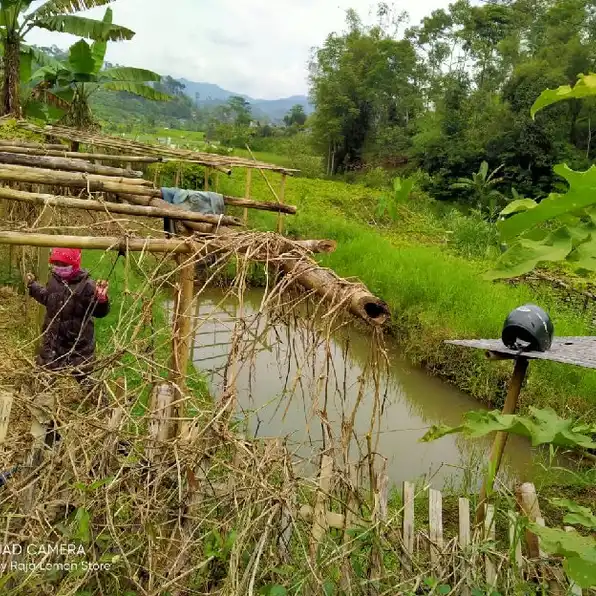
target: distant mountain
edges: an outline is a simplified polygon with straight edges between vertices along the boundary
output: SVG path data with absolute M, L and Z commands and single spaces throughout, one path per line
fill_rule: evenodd
M 246 95 L 226 90 L 214 84 L 201 82 L 194 82 L 183 78 L 178 81 L 185 85 L 185 92 L 199 106 L 211 106 L 224 103 L 232 96 L 240 96 L 249 101 L 252 107 L 252 112 L 256 118 L 266 118 L 272 121 L 281 121 L 286 114 L 294 105 L 299 104 L 303 106 L 307 114 L 311 114 L 314 110 L 307 97 L 303 95 L 297 95 L 286 98 L 271 100 L 256 99 Z

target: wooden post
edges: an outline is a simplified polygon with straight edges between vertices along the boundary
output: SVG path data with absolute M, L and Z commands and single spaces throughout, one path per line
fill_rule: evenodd
M 247 168 L 245 188 L 245 199 L 250 200 L 251 196 L 252 171 L 251 168 Z M 243 221 L 244 225 L 247 225 L 248 217 L 248 208 L 244 208 Z
M 279 203 L 284 203 L 285 195 L 285 191 L 287 175 L 284 173 L 282 174 L 281 183 L 279 197 Z M 277 231 L 279 234 L 283 234 L 284 226 L 284 217 L 282 213 L 278 213 Z
M 430 556 L 432 564 L 437 564 L 440 560 L 440 558 L 443 553 L 443 532 L 442 509 L 442 496 L 441 492 L 433 489 L 429 489 L 429 519 L 430 549 Z
M 7 434 L 10 420 L 11 410 L 14 398 L 13 394 L 2 390 L 0 393 L 0 445 L 4 444 Z
M 153 463 L 155 462 L 159 451 L 160 445 L 172 437 L 172 427 L 171 422 L 173 411 L 173 403 L 175 399 L 175 389 L 168 383 L 162 383 L 156 387 L 152 394 L 149 409 L 150 418 L 149 427 L 149 441 L 145 453 L 148 460 Z
M 496 537 L 495 518 L 495 510 L 494 505 L 486 505 L 485 526 L 485 540 L 494 542 Z M 487 585 L 492 589 L 496 588 L 497 576 L 497 571 L 495 565 L 491 559 L 489 554 L 485 554 L 485 568 Z
M 219 171 L 217 171 L 215 177 L 215 192 L 218 193 L 219 191 L 219 187 L 220 175 Z
M 192 307 L 194 288 L 195 262 L 192 258 L 184 261 L 185 257 L 179 257 L 178 261 L 181 266 L 179 276 L 179 288 L 174 311 L 173 334 L 173 361 L 171 379 L 177 388 L 175 401 L 179 402 L 176 408 L 176 416 L 179 420 L 184 412 L 184 408 L 180 402 L 186 391 L 186 378 L 190 355 L 190 347 L 192 327 Z M 180 419 L 177 425 L 181 431 Z
M 484 521 L 485 509 L 485 504 L 489 490 L 492 490 L 494 480 L 499 470 L 503 454 L 509 434 L 505 432 L 497 432 L 493 444 L 490 457 L 490 478 L 485 478 L 480 494 L 479 502 L 476 513 L 476 523 L 480 524 Z M 515 365 L 508 392 L 502 414 L 509 415 L 515 412 L 522 385 L 526 375 L 528 367 L 528 358 L 521 357 L 515 360 Z
M 469 562 L 466 558 L 466 552 L 470 545 L 470 503 L 468 499 L 464 498 L 459 498 L 459 537 L 458 535 L 459 544 L 463 557 L 462 567 L 463 579 L 462 587 L 460 592 L 462 596 L 470 596 L 471 593 L 468 581 L 468 575 L 470 568 Z
M 413 484 L 409 482 L 404 482 L 403 487 L 403 505 L 404 509 L 403 518 L 403 540 L 408 558 L 407 565 L 409 570 L 411 568 L 411 562 L 414 552 L 414 530 L 415 526 L 414 509 L 414 502 L 415 488 Z
M 48 283 L 49 275 L 49 267 L 50 247 L 40 247 L 38 250 L 38 263 L 37 280 L 43 287 Z M 38 346 L 41 341 L 41 332 L 46 310 L 44 306 L 38 304 L 37 311 L 37 324 Z M 48 207 L 42 207 L 42 211 L 39 222 L 41 228 L 48 226 L 51 220 L 51 214 Z
M 207 193 L 209 190 L 209 183 L 210 169 L 209 167 L 205 167 L 205 174 L 204 185 L 204 189 Z

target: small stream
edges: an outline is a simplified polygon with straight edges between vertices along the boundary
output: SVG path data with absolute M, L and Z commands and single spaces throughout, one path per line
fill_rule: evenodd
M 370 336 L 353 328 L 344 328 L 333 337 L 329 345 L 332 367 L 326 373 L 325 345 L 319 345 L 315 357 L 306 357 L 311 343 L 295 329 L 279 325 L 274 329 L 248 330 L 258 338 L 250 359 L 245 358 L 240 368 L 237 380 L 239 416 L 245 418 L 250 433 L 268 437 L 289 437 L 289 443 L 299 446 L 296 451 L 308 457 L 322 442 L 321 422 L 316 410 L 322 409 L 327 394 L 327 414 L 332 435 L 339 440 L 343 412 L 351 412 L 360 396 L 354 427 L 355 438 L 350 456 L 359 459 L 358 449 L 366 451 L 366 436 L 374 416 L 375 387 L 372 381 L 363 384 L 364 393 L 358 382 L 368 359 L 371 341 Z M 478 489 L 493 439 L 470 440 L 458 435 L 451 435 L 430 443 L 418 442 L 430 425 L 436 424 L 457 425 L 466 411 L 484 409 L 479 402 L 448 385 L 406 364 L 395 345 L 387 345 L 389 365 L 380 376 L 380 397 L 375 403 L 384 402 L 378 425 L 380 431 L 376 451 L 387 458 L 387 472 L 392 483 L 425 479 L 437 488 L 451 487 L 460 490 Z M 196 303 L 197 330 L 192 347 L 192 358 L 195 365 L 207 375 L 213 395 L 222 393 L 223 372 L 228 356 L 238 308 L 237 299 L 215 289 L 202 292 Z M 541 452 L 532 449 L 528 441 L 521 437 L 511 436 L 503 459 L 502 472 L 504 480 L 532 480 L 540 468 Z M 263 294 L 259 289 L 244 293 L 243 315 L 248 321 L 259 309 Z M 313 395 L 319 396 L 313 405 Z

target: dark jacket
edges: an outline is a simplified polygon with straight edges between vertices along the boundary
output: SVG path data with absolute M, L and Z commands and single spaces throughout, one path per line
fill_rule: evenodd
M 38 302 L 47 308 L 43 327 L 43 340 L 37 360 L 38 365 L 53 369 L 80 365 L 93 360 L 95 349 L 95 335 L 93 317 L 102 318 L 106 316 L 110 309 L 109 301 L 101 303 L 95 297 L 96 285 L 86 270 L 81 270 L 74 278 L 66 282 L 56 275 L 52 274 L 46 288 L 34 281 L 29 287 L 29 293 Z

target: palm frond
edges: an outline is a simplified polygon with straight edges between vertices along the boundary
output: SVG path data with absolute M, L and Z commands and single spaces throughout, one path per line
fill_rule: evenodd
M 29 20 L 43 19 L 62 14 L 71 14 L 92 8 L 109 4 L 114 0 L 49 0 L 28 16 Z
M 107 82 L 102 84 L 102 88 L 115 91 L 123 91 L 154 101 L 168 101 L 172 98 L 169 95 L 162 93 L 149 86 L 133 82 L 117 81 Z
M 114 41 L 129 40 L 134 37 L 135 32 L 127 28 L 109 23 L 75 15 L 58 15 L 41 19 L 37 19 L 32 23 L 36 26 L 50 31 L 67 33 L 89 39 L 104 41 Z
M 115 67 L 107 69 L 101 73 L 103 78 L 105 77 L 113 81 L 127 81 L 139 83 L 146 82 L 157 82 L 161 81 L 161 76 L 158 74 L 152 71 L 144 69 L 129 67 Z

